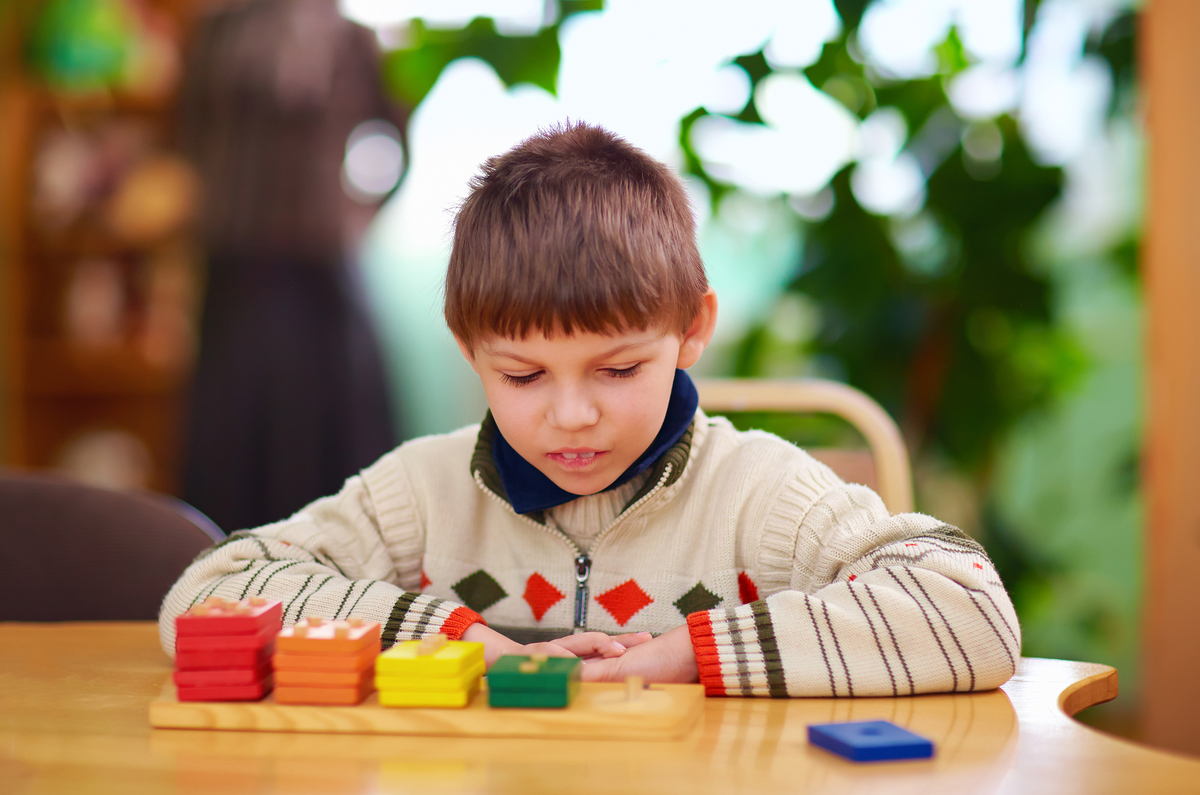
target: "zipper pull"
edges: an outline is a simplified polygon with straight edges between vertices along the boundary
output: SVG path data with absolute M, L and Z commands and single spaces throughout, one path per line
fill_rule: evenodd
M 578 633 L 585 631 L 588 596 L 588 580 L 590 575 L 591 561 L 590 557 L 585 553 L 577 556 L 575 560 L 577 585 L 575 607 L 574 632 Z

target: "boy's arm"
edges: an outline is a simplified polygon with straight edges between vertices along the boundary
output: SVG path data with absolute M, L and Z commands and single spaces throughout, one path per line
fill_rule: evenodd
M 173 655 L 175 641 L 173 618 L 212 595 L 236 600 L 257 594 L 283 600 L 285 627 L 308 615 L 337 618 L 355 615 L 382 623 L 384 649 L 398 641 L 441 633 L 455 639 L 482 617 L 462 605 L 417 592 L 424 542 L 416 517 L 407 500 L 390 499 L 386 517 L 390 530 L 385 539 L 376 505 L 361 475 L 349 479 L 337 495 L 318 500 L 287 520 L 247 532 L 235 533 L 192 563 L 168 593 L 159 614 L 162 648 Z
M 837 486 L 808 510 L 795 533 L 764 539 L 763 555 L 783 555 L 794 548 L 789 587 L 735 608 L 719 608 L 689 615 L 686 626 L 672 630 L 616 659 L 599 661 L 584 668 L 584 679 L 615 682 L 631 674 L 661 682 L 702 681 L 710 695 L 773 696 L 891 696 L 935 692 L 983 690 L 999 686 L 1013 674 L 1020 651 L 1020 630 L 1012 605 L 984 549 L 956 529 L 915 513 L 890 517 L 877 496 L 861 486 Z M 748 593 L 758 586 L 749 578 L 742 589 Z M 825 584 L 811 591 L 813 581 Z
M 877 495 L 864 487 L 838 485 L 809 508 L 792 537 L 764 538 L 760 561 L 793 545 L 790 587 L 731 609 L 721 608 L 689 615 L 687 622 L 702 682 L 710 694 L 781 696 L 885 696 L 994 689 L 1013 675 L 1020 655 L 1020 630 L 1014 609 L 996 571 L 981 546 L 956 529 L 921 514 L 889 515 Z

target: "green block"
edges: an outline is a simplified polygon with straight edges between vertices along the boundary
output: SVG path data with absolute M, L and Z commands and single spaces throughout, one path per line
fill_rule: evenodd
M 567 707 L 579 688 L 578 681 L 564 692 L 510 691 L 499 691 L 489 690 L 489 706 L 497 708 L 563 708 Z
M 550 658 L 538 665 L 536 671 L 522 671 L 521 666 L 532 662 L 528 656 L 504 656 L 495 662 L 488 673 L 489 705 L 495 707 L 558 708 L 566 707 L 579 689 L 582 669 L 582 663 L 576 658 Z

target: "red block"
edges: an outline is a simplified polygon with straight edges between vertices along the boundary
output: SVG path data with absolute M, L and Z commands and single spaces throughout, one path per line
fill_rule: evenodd
M 178 687 L 202 687 L 252 685 L 272 674 L 271 664 L 267 663 L 256 669 L 223 669 L 175 671 L 172 678 Z
M 271 690 L 273 685 L 272 678 L 268 676 L 253 684 L 241 685 L 177 687 L 177 696 L 179 701 L 252 701 L 259 700 Z
M 282 615 L 282 602 L 278 600 L 255 597 L 237 602 L 229 601 L 214 597 L 202 604 L 192 608 L 175 619 L 177 636 L 246 635 L 255 635 L 265 627 L 273 627 L 277 631 L 281 627 Z
M 254 651 L 264 647 L 270 643 L 278 632 L 279 626 L 266 625 L 255 634 L 227 635 L 185 635 L 176 637 L 176 652 L 227 651 Z
M 175 670 L 180 671 L 223 669 L 256 669 L 269 662 L 274 651 L 274 641 L 257 651 L 198 652 L 180 652 L 175 655 Z

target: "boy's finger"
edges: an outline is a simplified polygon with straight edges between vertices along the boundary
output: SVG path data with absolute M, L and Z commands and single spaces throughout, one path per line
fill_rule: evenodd
M 618 666 L 618 657 L 608 659 L 595 659 L 587 662 L 582 666 L 581 675 L 583 681 L 598 682 L 621 681 Z
M 553 642 L 548 642 L 529 644 L 525 646 L 522 651 L 525 655 L 540 654 L 545 654 L 552 657 L 564 657 L 571 658 L 580 656 L 570 648 L 564 646 L 557 641 Z
M 619 656 L 625 652 L 626 646 L 608 635 L 598 632 L 589 632 L 564 637 L 552 642 L 570 650 L 580 657 L 602 657 L 606 658 Z
M 627 648 L 633 647 L 649 641 L 653 639 L 653 635 L 649 632 L 638 632 L 612 636 L 614 640 L 622 644 Z

